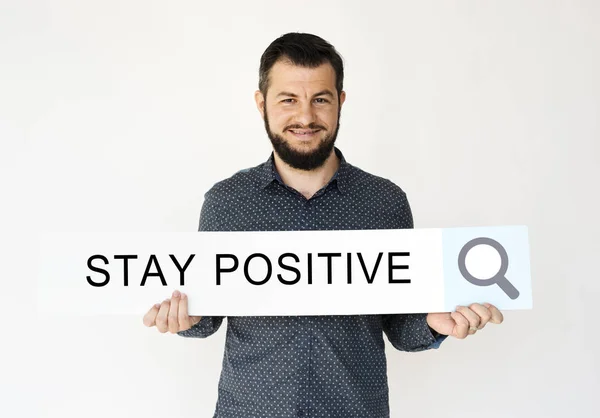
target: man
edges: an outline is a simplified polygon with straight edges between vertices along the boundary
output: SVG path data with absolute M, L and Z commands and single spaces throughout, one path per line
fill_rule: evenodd
M 262 55 L 259 73 L 259 89 L 254 96 L 274 151 L 265 163 L 239 172 L 213 186 L 206 194 L 200 216 L 199 231 L 320 230 L 413 228 L 410 206 L 402 189 L 390 181 L 365 172 L 347 162 L 339 149 L 334 146 L 339 129 L 340 113 L 346 95 L 343 89 L 343 62 L 334 47 L 319 37 L 309 34 L 289 33 L 275 40 Z M 492 305 L 474 304 L 451 313 L 338 316 L 229 317 L 215 417 L 231 418 L 266 417 L 343 417 L 378 418 L 389 417 L 387 373 L 383 333 L 397 350 L 419 351 L 438 347 L 448 334 L 461 339 L 483 328 L 488 322 L 502 323 L 502 314 Z M 187 337 L 205 338 L 217 331 L 224 317 L 190 317 L 187 313 L 187 297 L 175 292 L 172 297 L 151 308 L 144 318 L 145 325 Z

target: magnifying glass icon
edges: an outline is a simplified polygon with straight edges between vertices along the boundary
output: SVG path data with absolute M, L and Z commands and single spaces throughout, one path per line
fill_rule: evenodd
M 461 273 L 464 278 L 471 283 L 478 286 L 488 286 L 496 284 L 513 300 L 519 297 L 519 291 L 509 282 L 505 276 L 508 268 L 508 256 L 506 251 L 500 243 L 490 238 L 484 237 L 478 237 L 466 243 L 461 250 L 458 257 L 458 266 Z M 466 267 L 466 257 L 468 252 L 477 245 L 489 245 L 497 251 L 501 259 L 501 263 L 499 271 L 492 277 L 488 279 L 479 279 L 470 274 Z

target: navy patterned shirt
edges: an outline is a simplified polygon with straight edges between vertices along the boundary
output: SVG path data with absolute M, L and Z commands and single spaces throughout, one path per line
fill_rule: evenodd
M 276 418 L 299 417 L 382 418 L 389 417 L 387 370 L 383 333 L 397 350 L 414 352 L 438 347 L 446 336 L 439 335 L 428 327 L 425 314 L 395 314 L 383 315 L 227 317 L 226 339 L 215 414 L 213 418 Z M 340 167 L 329 182 L 309 199 L 283 183 L 275 168 L 272 154 L 266 162 L 252 168 L 243 170 L 216 184 L 206 193 L 200 216 L 199 231 L 339 230 L 413 228 L 413 221 L 410 206 L 402 189 L 388 180 L 368 173 L 346 162 L 339 148 L 334 149 L 340 160 Z M 225 317 L 207 316 L 189 330 L 178 332 L 180 336 L 203 338 L 217 332 Z

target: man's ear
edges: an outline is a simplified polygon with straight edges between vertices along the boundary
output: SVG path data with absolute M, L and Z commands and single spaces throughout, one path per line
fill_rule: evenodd
M 264 120 L 264 104 L 265 100 L 263 95 L 261 91 L 257 89 L 254 96 L 257 108 L 259 111 L 263 120 Z
M 343 90 L 340 94 L 340 109 L 343 104 L 346 98 L 346 92 L 344 91 Z

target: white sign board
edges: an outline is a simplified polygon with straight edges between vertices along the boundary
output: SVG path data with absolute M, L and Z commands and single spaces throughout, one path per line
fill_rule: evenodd
M 459 305 L 489 302 L 501 309 L 532 309 L 532 299 L 527 228 L 522 226 L 465 228 L 325 231 L 218 232 L 99 234 L 45 234 L 40 240 L 38 291 L 38 308 L 40 312 L 80 314 L 143 314 L 154 304 L 168 298 L 175 289 L 188 294 L 189 315 L 250 316 L 275 315 L 340 315 L 441 312 L 452 311 Z

